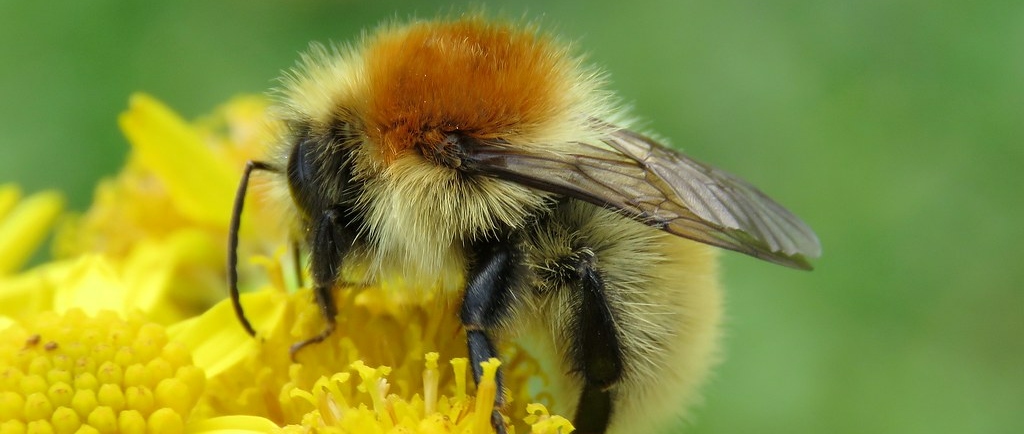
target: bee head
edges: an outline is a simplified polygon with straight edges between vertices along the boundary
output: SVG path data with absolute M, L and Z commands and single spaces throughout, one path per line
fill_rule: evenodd
M 319 216 L 332 206 L 349 205 L 354 201 L 350 148 L 355 145 L 355 138 L 345 122 L 340 121 L 328 129 L 315 128 L 309 125 L 298 125 L 292 129 L 291 145 L 286 161 L 286 179 L 292 199 L 306 221 L 313 216 Z

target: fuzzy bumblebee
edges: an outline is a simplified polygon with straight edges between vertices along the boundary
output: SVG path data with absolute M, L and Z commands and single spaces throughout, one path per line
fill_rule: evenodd
M 252 170 L 276 173 L 294 204 L 298 236 L 308 250 L 314 294 L 327 324 L 321 333 L 295 345 L 294 351 L 330 336 L 335 324 L 334 290 L 338 282 L 383 284 L 398 291 L 432 288 L 459 302 L 475 378 L 481 375 L 480 362 L 499 355 L 495 343 L 513 338 L 554 363 L 557 378 L 550 391 L 566 407 L 555 410 L 573 417 L 578 433 L 643 432 L 679 418 L 714 361 L 720 312 L 715 245 L 794 268 L 810 269 L 807 259 L 820 255 L 818 238 L 804 223 L 744 180 L 680 154 L 631 128 L 629 118 L 604 85 L 603 75 L 553 38 L 528 25 L 472 17 L 384 25 L 351 47 L 329 49 L 315 44 L 283 82 L 278 113 L 287 130 L 271 160 L 250 162 L 241 180 L 230 242 L 230 287 L 237 296 L 236 256 L 238 217 Z M 236 298 L 236 308 L 247 331 L 253 332 Z M 505 431 L 496 409 L 491 421 L 499 432 Z

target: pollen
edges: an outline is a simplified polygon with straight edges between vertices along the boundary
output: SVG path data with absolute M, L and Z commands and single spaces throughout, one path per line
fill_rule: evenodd
M 63 314 L 48 313 L 36 316 L 30 321 L 16 323 L 0 332 L 0 422 L 0 432 L 48 432 L 63 433 L 84 432 L 183 432 L 191 412 L 204 388 L 205 374 L 192 364 L 190 354 L 183 346 L 169 340 L 162 327 L 137 317 L 124 319 L 109 310 L 92 317 L 75 308 Z

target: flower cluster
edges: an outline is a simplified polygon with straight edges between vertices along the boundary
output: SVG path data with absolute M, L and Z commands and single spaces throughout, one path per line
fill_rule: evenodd
M 291 360 L 289 346 L 318 333 L 324 323 L 308 289 L 298 288 L 288 271 L 298 258 L 286 257 L 286 227 L 270 206 L 268 189 L 255 188 L 243 224 L 240 272 L 247 291 L 240 299 L 259 334 L 255 340 L 244 332 L 224 296 L 224 256 L 233 196 L 244 161 L 257 158 L 277 132 L 262 98 L 248 97 L 230 101 L 209 117 L 190 124 L 151 97 L 136 94 L 119 122 L 133 148 L 122 172 L 97 186 L 93 206 L 80 216 L 65 216 L 59 194 L 47 192 L 24 198 L 15 186 L 0 186 L 0 433 L 147 432 L 171 433 L 215 431 L 369 433 L 491 433 L 490 414 L 496 393 L 506 393 L 505 418 L 511 432 L 568 433 L 572 424 L 538 404 L 526 383 L 544 380 L 537 362 L 518 347 L 503 348 L 505 392 L 496 389 L 497 360 L 486 361 L 479 386 L 469 380 L 464 337 L 451 301 L 427 296 L 421 300 L 398 300 L 382 288 L 339 288 L 337 331 L 324 342 L 304 348 Z M 25 262 L 56 225 L 54 260 L 25 270 Z

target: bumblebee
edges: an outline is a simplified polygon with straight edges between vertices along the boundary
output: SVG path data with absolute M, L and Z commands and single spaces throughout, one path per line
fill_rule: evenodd
M 720 305 L 715 246 L 790 267 L 810 270 L 808 259 L 820 256 L 820 242 L 806 224 L 746 181 L 681 154 L 638 130 L 605 85 L 604 75 L 554 38 L 531 25 L 468 17 L 384 25 L 352 45 L 334 49 L 315 44 L 283 81 L 278 113 L 287 130 L 271 160 L 249 162 L 241 179 L 229 243 L 229 284 L 242 325 L 253 334 L 237 299 L 237 229 L 246 189 L 252 171 L 270 171 L 286 184 L 309 260 L 313 291 L 326 323 L 321 334 L 295 345 L 292 352 L 330 336 L 335 326 L 334 288 L 342 276 L 364 283 L 407 282 L 408 288 L 436 288 L 461 299 L 461 319 L 476 380 L 482 374 L 480 362 L 499 356 L 496 343 L 506 338 L 529 341 L 556 361 L 563 375 L 553 393 L 573 406 L 562 410 L 581 433 L 637 432 L 674 420 L 695 397 L 696 390 L 715 359 Z M 505 429 L 496 409 L 491 420 L 500 433 Z

